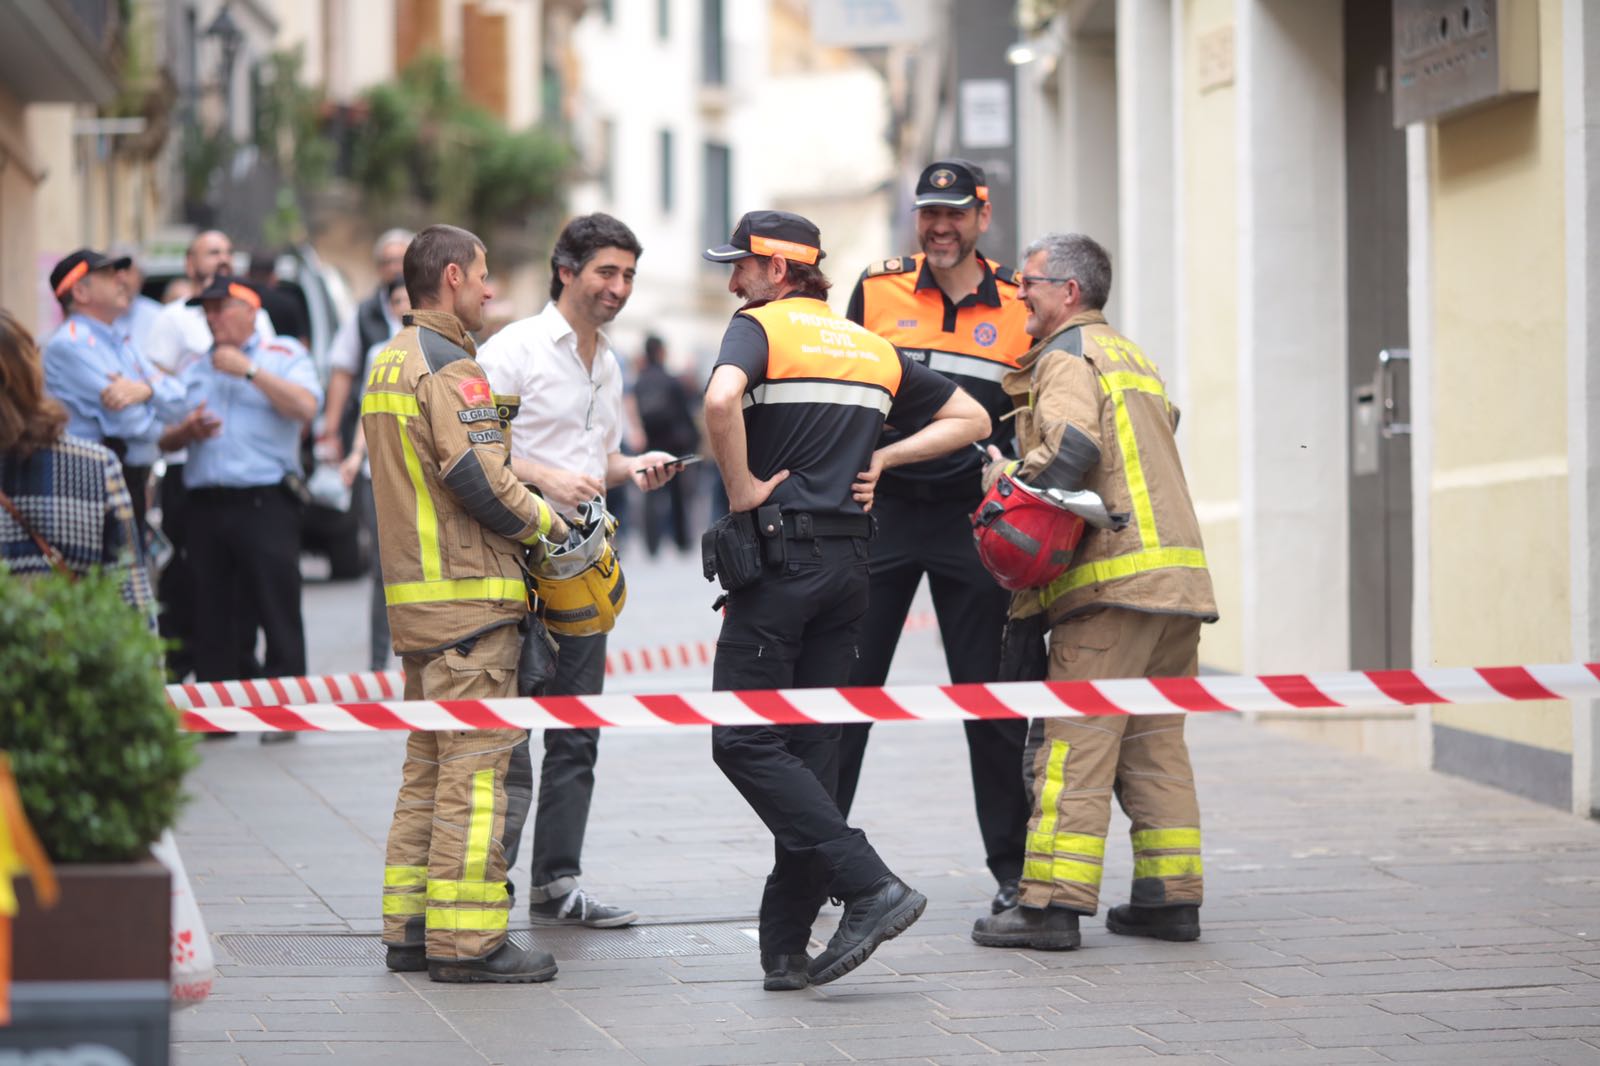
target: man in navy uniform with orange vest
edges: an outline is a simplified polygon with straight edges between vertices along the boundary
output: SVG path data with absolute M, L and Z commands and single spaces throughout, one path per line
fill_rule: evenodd
M 989 419 L 982 407 L 948 380 L 903 357 L 886 341 L 833 313 L 825 301 L 830 282 L 816 265 L 823 255 L 818 228 L 803 217 L 778 210 L 745 214 L 728 244 L 705 251 L 705 259 L 734 264 L 729 289 L 746 302 L 727 329 L 705 396 L 705 425 L 733 511 L 708 534 L 716 571 L 729 593 L 713 669 L 714 690 L 845 686 L 867 608 L 867 549 L 875 487 L 884 471 L 961 449 L 989 435 Z M 761 904 L 759 930 L 765 989 L 792 990 L 832 981 L 863 963 L 881 942 L 899 934 L 920 916 L 927 899 L 893 875 L 860 830 L 849 826 L 835 801 L 839 728 L 835 725 L 714 727 L 713 758 L 774 835 L 776 857 Z M 845 903 L 836 935 L 814 961 L 805 952 L 823 898 L 832 895 Z M 878 439 L 886 419 L 914 432 L 881 447 Z
M 904 356 L 951 379 L 986 408 L 993 423 L 988 445 L 1009 442 L 1012 429 L 1003 419 L 1011 405 L 999 383 L 1032 344 L 1024 327 L 1028 311 L 1017 298 L 1016 272 L 979 254 L 976 244 L 989 227 L 991 212 L 985 174 L 976 163 L 952 158 L 925 167 L 914 190 L 919 254 L 880 261 L 866 269 L 853 292 L 846 316 L 894 344 Z M 855 684 L 883 685 L 922 575 L 927 574 L 951 683 L 997 681 L 1008 596 L 983 569 L 973 544 L 970 516 L 982 498 L 982 455 L 974 449 L 964 449 L 887 472 L 879 483 L 875 511 L 880 528 L 869 550 L 871 577 L 868 609 Z M 1000 887 L 990 907 L 995 914 L 1016 904 L 1031 804 L 1017 769 L 1022 763 L 1028 723 L 1018 720 L 965 722 L 977 817 L 989 868 Z M 845 725 L 841 746 L 839 806 L 849 814 L 871 725 Z M 889 425 L 880 443 L 890 445 L 902 434 Z

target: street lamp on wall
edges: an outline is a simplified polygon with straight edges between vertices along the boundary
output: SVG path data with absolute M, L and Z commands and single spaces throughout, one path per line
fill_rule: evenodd
M 234 69 L 238 53 L 243 41 L 243 34 L 231 14 L 231 3 L 225 2 L 214 20 L 204 33 L 206 37 L 216 39 L 221 51 L 220 75 L 223 91 L 224 115 L 224 129 L 231 135 L 233 127 Z

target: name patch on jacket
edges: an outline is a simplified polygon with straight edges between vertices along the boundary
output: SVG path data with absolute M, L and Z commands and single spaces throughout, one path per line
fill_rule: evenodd
M 468 406 L 477 407 L 491 406 L 493 402 L 493 394 L 488 382 L 484 377 L 466 379 L 459 383 L 458 388 Z
M 473 444 L 499 444 L 504 442 L 503 432 L 498 428 L 469 431 L 468 437 Z
M 497 420 L 499 416 L 497 409 L 480 407 L 457 411 L 457 418 L 464 423 L 469 424 L 484 421 L 490 421 Z

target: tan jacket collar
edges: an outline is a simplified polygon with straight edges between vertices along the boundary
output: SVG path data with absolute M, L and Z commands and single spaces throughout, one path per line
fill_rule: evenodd
M 465 329 L 459 318 L 450 312 L 431 310 L 412 310 L 406 317 L 407 323 L 432 330 L 476 357 L 476 347 L 474 339 Z
M 1068 330 L 1091 324 L 1105 324 L 1106 320 L 1102 310 L 1084 310 L 1073 316 L 1057 330 L 1043 339 L 1036 342 L 1033 347 L 1019 359 L 1018 368 L 1024 370 L 1030 369 L 1043 351 L 1047 350 L 1055 339 Z

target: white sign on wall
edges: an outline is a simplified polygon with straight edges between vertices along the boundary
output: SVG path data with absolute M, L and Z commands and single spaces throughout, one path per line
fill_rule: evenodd
M 959 88 L 960 125 L 959 140 L 964 148 L 1003 148 L 1011 145 L 1011 84 L 1003 79 L 970 79 L 961 82 Z
M 813 40 L 820 45 L 856 48 L 918 43 L 927 39 L 929 31 L 929 0 L 810 0 L 810 15 Z

